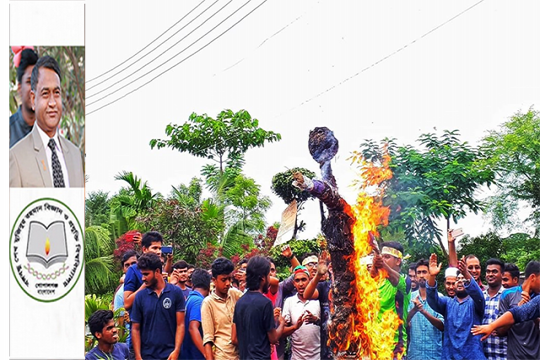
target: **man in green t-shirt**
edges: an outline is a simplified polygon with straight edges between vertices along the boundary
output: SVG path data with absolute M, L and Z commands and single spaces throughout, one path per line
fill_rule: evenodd
M 384 312 L 391 310 L 394 311 L 402 321 L 396 332 L 394 354 L 403 353 L 405 352 L 407 341 L 406 325 L 407 319 L 407 310 L 410 300 L 411 283 L 410 278 L 400 274 L 404 248 L 399 242 L 382 242 L 380 254 L 375 255 L 373 261 L 372 274 L 374 275 L 381 269 L 386 270 L 386 277 L 381 281 L 379 287 L 380 305 L 379 320 Z

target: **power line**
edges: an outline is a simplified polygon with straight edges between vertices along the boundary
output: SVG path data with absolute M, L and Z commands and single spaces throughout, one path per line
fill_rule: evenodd
M 205 24 L 217 14 L 220 12 L 234 0 L 229 0 L 226 4 L 219 9 L 208 18 L 204 21 L 198 26 L 182 38 L 168 48 L 157 56 L 142 66 L 125 77 L 115 82 L 111 85 L 101 90 L 94 94 L 87 96 L 87 99 L 95 96 L 105 91 L 111 89 L 115 85 L 125 80 L 144 68 L 173 48 L 175 46 Z M 200 39 L 199 39 L 181 51 L 171 58 L 169 60 L 180 54 L 186 50 L 190 47 Z M 216 0 L 212 5 L 205 10 L 205 11 L 215 4 L 220 0 Z M 164 63 L 160 65 L 161 67 Z M 186 26 L 190 24 L 188 23 Z
M 114 103 L 145 86 L 157 78 L 161 76 L 174 68 L 193 56 L 200 52 L 229 31 L 246 18 L 268 1 L 269 0 L 263 0 L 262 2 L 249 12 L 228 28 L 205 45 L 193 53 L 172 66 L 165 70 L 148 81 L 140 86 L 118 98 L 102 106 L 97 109 L 90 112 L 86 113 L 87 116 L 98 111 Z M 249 0 L 248 3 L 251 1 Z
M 119 88 L 102 97 L 86 105 L 91 105 L 96 103 L 121 90 L 140 79 L 156 70 L 165 65 L 165 64 L 181 54 L 198 42 L 207 35 L 214 30 L 220 25 L 231 17 L 235 14 L 245 6 L 253 0 L 249 0 L 241 6 L 228 16 L 211 29 L 204 34 L 189 45 L 185 48 L 171 57 L 166 61 L 140 76 L 131 81 Z M 231 0 L 224 6 L 226 6 L 233 0 Z M 127 77 L 121 80 L 121 81 L 125 80 Z
M 299 20 L 305 15 L 311 11 L 315 5 L 314 5 L 307 11 L 306 11 L 283 27 L 262 41 L 251 53 L 252 53 L 262 47 L 265 43 L 273 38 L 279 34 L 287 28 Z M 231 65 L 224 69 L 219 73 L 221 73 L 225 72 L 233 68 L 250 56 L 248 55 L 242 58 Z M 317 0 L 316 5 L 317 5 L 321 2 Z M 215 76 L 219 74 L 214 74 L 214 76 Z
M 155 50 L 192 23 L 220 0 L 217 0 L 209 6 L 193 19 L 177 31 L 170 36 L 149 52 L 136 61 L 125 68 L 114 74 L 102 81 L 94 85 L 87 89 L 87 91 L 92 89 L 126 70 L 149 55 Z M 179 41 L 160 54 L 160 55 L 152 60 L 152 61 L 156 59 L 162 55 L 186 37 L 184 37 Z M 205 23 L 217 13 L 214 13 L 210 18 L 205 21 L 194 30 L 196 30 Z M 89 98 L 98 94 L 105 90 L 102 90 L 96 94 L 91 95 L 86 97 Z M 188 14 L 178 21 L 175 25 L 180 21 L 185 18 Z M 112 85 L 108 88 L 114 86 L 117 82 Z M 232 0 L 225 4 L 228 5 Z M 148 63 L 143 66 L 144 67 L 150 63 Z M 141 69 L 140 67 L 136 72 Z
M 275 118 L 283 116 L 283 115 L 300 107 L 307 103 L 312 101 L 342 85 L 352 79 L 358 76 L 364 72 L 370 69 L 384 61 L 403 50 L 437 30 L 472 9 L 484 1 L 485 0 L 481 0 L 467 8 L 439 25 L 430 30 L 414 40 L 391 53 L 375 62 L 351 76 L 348 77 L 336 84 L 314 96 L 304 101 L 298 105 L 274 117 Z
M 119 64 L 104 73 L 101 74 L 92 79 L 86 81 L 86 83 L 93 81 L 114 70 L 126 62 L 130 59 L 134 57 L 150 46 L 153 43 L 175 26 L 192 12 L 196 9 L 203 3 L 207 0 L 202 0 L 201 2 L 190 11 L 183 17 L 165 31 L 152 41 L 144 47 L 130 57 L 126 61 Z

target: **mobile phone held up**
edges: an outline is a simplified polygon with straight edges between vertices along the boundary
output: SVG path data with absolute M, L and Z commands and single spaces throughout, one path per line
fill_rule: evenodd
M 451 231 L 451 234 L 453 238 L 456 238 L 463 235 L 464 233 L 462 228 L 457 228 L 459 229 L 455 229 Z
M 172 254 L 173 250 L 172 246 L 162 246 L 161 251 L 164 254 Z

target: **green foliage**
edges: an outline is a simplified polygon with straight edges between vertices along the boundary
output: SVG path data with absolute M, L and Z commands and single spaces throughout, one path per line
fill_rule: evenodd
M 120 275 L 114 271 L 113 256 L 115 245 L 108 230 L 99 226 L 91 226 L 86 228 L 85 233 L 84 251 L 85 265 L 85 291 L 88 295 L 90 293 L 97 294 L 105 294 L 114 288 Z
M 138 220 L 139 217 L 147 215 L 148 212 L 162 197 L 160 193 L 153 193 L 147 182 L 144 182 L 131 172 L 123 171 L 115 176 L 115 179 L 125 181 L 128 185 L 128 187 L 121 189 L 120 192 L 112 197 L 109 202 L 110 210 L 110 230 L 114 239 L 118 238 L 127 231 L 137 229 L 143 232 L 147 231 L 143 223 Z
M 538 260 L 540 257 L 540 239 L 524 233 L 516 233 L 504 238 L 491 231 L 485 234 L 475 237 L 464 236 L 459 243 L 459 257 L 473 254 L 479 258 L 481 264 L 485 264 L 486 261 L 491 258 L 498 258 L 507 263 L 514 263 L 523 271 L 528 262 L 532 260 Z
M 260 128 L 258 120 L 254 118 L 245 110 L 241 110 L 235 113 L 231 110 L 224 110 L 217 115 L 216 119 L 211 118 L 207 114 L 199 115 L 192 113 L 189 117 L 188 121 L 181 125 L 169 124 L 166 128 L 166 134 L 170 138 L 166 140 L 154 139 L 150 141 L 151 148 L 159 148 L 168 147 L 197 156 L 213 160 L 218 163 L 220 172 L 222 172 L 225 164 L 233 168 L 241 168 L 238 162 L 242 162 L 243 156 L 247 150 L 253 147 L 263 147 L 265 142 L 278 141 L 282 138 L 280 134 Z
M 483 209 L 484 205 L 475 195 L 475 191 L 482 185 L 491 185 L 495 179 L 491 169 L 481 166 L 480 161 L 486 157 L 480 150 L 472 147 L 465 142 L 460 142 L 458 130 L 446 131 L 439 138 L 434 134 L 423 134 L 417 139 L 422 148 L 418 149 L 410 145 L 397 147 L 394 139 L 384 139 L 381 147 L 369 139 L 361 145 L 362 156 L 369 161 L 381 162 L 386 145 L 391 159 L 391 167 L 394 177 L 384 184 L 385 188 L 384 205 L 390 206 L 391 212 L 388 227 L 382 230 L 382 235 L 403 233 L 409 245 L 419 241 L 431 245 L 437 240 L 441 249 L 445 252 L 442 240 L 444 232 L 436 225 L 436 220 L 443 218 L 447 220 L 447 229 L 450 225 L 450 220 L 456 222 L 470 211 L 476 213 Z
M 302 191 L 292 185 L 294 173 L 298 172 L 302 173 L 305 177 L 312 179 L 315 177 L 315 173 L 307 169 L 297 167 L 277 174 L 273 176 L 271 188 L 273 192 L 281 198 L 286 204 L 290 204 L 293 200 L 297 200 L 297 218 L 295 221 L 295 226 L 292 238 L 296 238 L 298 231 L 303 231 L 306 224 L 303 220 L 298 225 L 298 219 L 304 203 L 308 200 L 314 197 L 307 191 Z
M 302 173 L 306 177 L 312 179 L 315 177 L 315 173 L 307 169 L 297 167 L 283 172 L 278 173 L 273 176 L 271 188 L 272 188 L 273 193 L 280 197 L 286 204 L 290 204 L 294 199 L 298 203 L 302 203 L 314 197 L 307 191 L 303 191 L 297 188 L 292 185 L 294 173 L 298 172 Z
M 174 187 L 174 185 L 169 198 L 175 198 L 183 206 L 193 209 L 201 204 L 202 189 L 201 180 L 195 177 L 191 179 L 191 180 L 189 185 L 180 184 L 178 187 Z
M 485 167 L 493 168 L 497 175 L 498 194 L 492 201 L 490 209 L 494 225 L 498 228 L 505 227 L 512 228 L 516 222 L 514 216 L 518 201 L 523 201 L 531 206 L 532 212 L 528 219 L 535 227 L 538 234 L 540 227 L 540 119 L 539 112 L 531 108 L 527 113 L 516 112 L 507 122 L 502 124 L 499 130 L 490 131 L 488 136 L 484 138 L 482 148 L 488 155 L 484 162 Z
M 290 246 L 293 253 L 297 258 L 301 262 L 303 258 L 306 254 L 313 253 L 321 254 L 321 248 L 317 237 L 316 239 L 296 240 L 292 240 L 286 243 Z M 290 275 L 290 261 L 281 255 L 281 246 L 277 246 L 270 249 L 269 254 L 275 261 L 276 269 L 278 273 L 278 277 L 282 280 Z
M 491 231 L 487 233 L 476 237 L 471 237 L 468 235 L 463 236 L 459 241 L 458 258 L 472 254 L 473 254 L 479 259 L 481 264 L 485 264 L 486 261 L 491 258 L 500 258 L 505 250 L 503 247 L 503 238 L 494 232 Z
M 92 314 L 98 310 L 111 310 L 111 300 L 105 297 L 96 296 L 95 294 L 86 294 L 85 297 L 85 323 L 88 323 L 88 320 Z
M 132 172 L 123 171 L 115 176 L 115 180 L 122 180 L 128 183 L 129 187 L 127 188 L 129 196 L 132 196 L 131 206 L 134 211 L 138 213 L 146 211 L 153 206 L 156 200 L 162 196 L 158 193 L 152 193 L 151 189 L 146 182 L 143 183 L 141 179 L 137 178 Z
M 280 134 L 260 128 L 258 120 L 254 118 L 245 110 L 241 110 L 235 113 L 231 110 L 224 110 L 217 115 L 215 120 L 206 114 L 200 115 L 192 113 L 187 122 L 181 125 L 169 124 L 166 128 L 166 134 L 169 138 L 165 140 L 154 139 L 150 141 L 151 148 L 159 148 L 168 147 L 200 157 L 206 158 L 218 164 L 206 164 L 201 172 L 205 179 L 206 183 L 214 198 L 212 203 L 207 203 L 207 214 L 212 213 L 220 216 L 225 225 L 217 237 L 224 254 L 234 254 L 242 248 L 253 246 L 253 235 L 264 230 L 264 213 L 271 205 L 269 198 L 260 195 L 260 186 L 256 184 L 254 180 L 243 176 L 241 170 L 244 164 L 244 154 L 252 147 L 263 147 L 266 142 L 272 142 L 281 140 Z
M 34 48 L 39 57 L 49 55 L 57 61 L 60 67 L 62 76 L 61 80 L 63 111 L 60 127 L 65 137 L 78 146 L 82 153 L 84 153 L 85 143 L 85 80 L 85 47 L 59 46 L 38 46 Z M 16 67 L 10 66 L 10 109 L 11 113 L 16 112 L 18 106 L 21 102 L 17 93 L 16 72 Z M 10 50 L 10 64 L 13 64 L 13 54 Z
M 97 225 L 108 224 L 110 219 L 110 207 L 109 203 L 108 192 L 99 191 L 95 192 L 91 192 L 87 194 L 85 202 L 85 219 L 86 227 Z
M 191 209 L 183 205 L 177 199 L 164 199 L 156 202 L 154 205 L 146 214 L 139 217 L 139 221 L 148 229 L 158 231 L 163 235 L 165 244 L 171 244 L 174 249 L 174 260 L 183 259 L 191 263 L 195 262 L 196 258 L 200 251 L 208 242 L 215 243 L 219 233 L 223 228 L 223 220 L 219 211 L 214 208 L 211 202 L 206 202 L 203 207 L 198 207 Z
M 229 212 L 226 220 L 233 223 L 242 222 L 244 231 L 251 234 L 263 232 L 265 229 L 264 215 L 265 211 L 269 209 L 271 205 L 271 200 L 266 196 L 260 195 L 260 185 L 256 184 L 255 180 L 248 178 L 243 175 L 238 175 L 234 181 L 234 185 L 227 189 L 225 193 L 226 203 L 233 206 Z
M 540 238 L 536 237 L 531 237 L 530 235 L 523 233 L 515 233 L 504 239 L 503 240 L 503 247 L 504 251 L 501 255 L 501 259 L 505 262 L 515 263 L 521 270 L 525 270 L 526 265 L 531 261 L 538 261 L 540 258 Z

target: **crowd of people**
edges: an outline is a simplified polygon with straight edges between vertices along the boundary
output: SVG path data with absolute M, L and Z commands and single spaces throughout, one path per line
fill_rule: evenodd
M 86 354 L 86 359 L 214 359 L 218 360 L 271 359 L 334 359 L 335 355 L 329 345 L 328 324 L 331 320 L 332 284 L 332 267 L 329 258 L 315 254 L 293 254 L 289 247 L 283 248 L 282 255 L 290 261 L 291 275 L 281 282 L 277 277 L 274 259 L 258 255 L 235 266 L 231 260 L 221 257 L 214 260 L 210 269 L 198 269 L 182 260 L 173 263 L 172 254 L 162 255 L 163 237 L 157 232 L 149 232 L 139 237 L 143 254 L 128 250 L 122 258 L 123 282 L 115 292 L 114 308 L 127 310 L 125 327 L 130 331 L 126 343 L 118 343 L 118 331 L 111 310 L 98 310 L 88 319 L 89 330 L 97 340 L 97 345 Z M 449 232 L 449 266 L 444 272 L 445 295 L 438 292 L 437 279 L 442 267 L 434 253 L 427 259 L 417 259 L 408 269 L 408 274 L 402 274 L 403 246 L 398 242 L 383 242 L 378 251 L 361 260 L 379 281 L 380 317 L 387 311 L 394 311 L 401 318 L 394 337 L 394 359 L 445 359 L 540 359 L 540 261 L 531 261 L 524 270 L 525 278 L 520 280 L 520 270 L 515 264 L 506 264 L 497 259 L 490 259 L 483 265 L 474 254 L 457 259 L 454 236 Z

